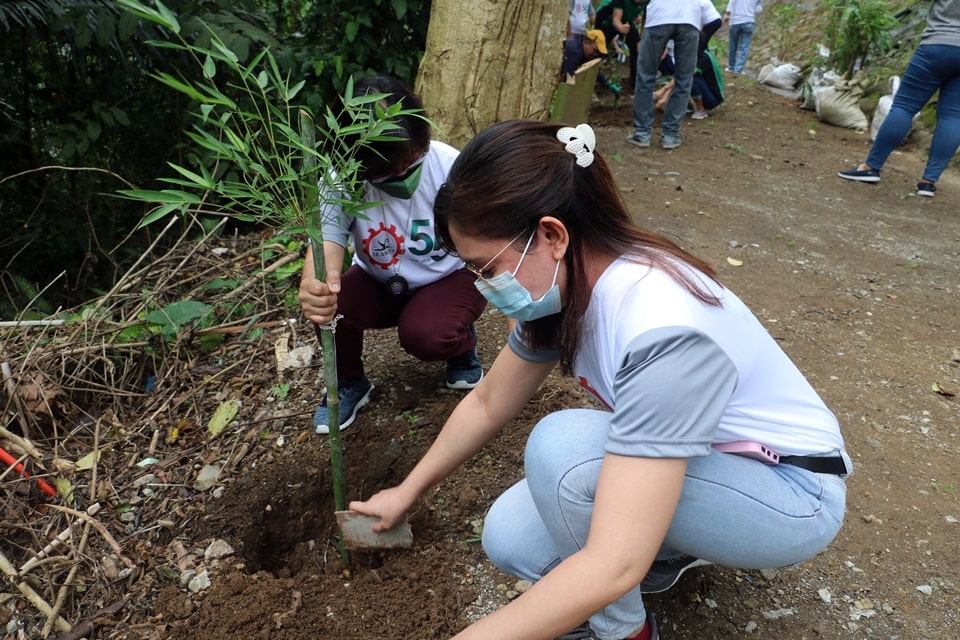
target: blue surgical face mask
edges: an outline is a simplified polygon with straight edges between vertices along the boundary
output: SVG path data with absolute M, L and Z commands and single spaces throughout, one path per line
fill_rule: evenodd
M 513 273 L 506 271 L 490 279 L 478 278 L 475 282 L 475 286 L 488 302 L 509 317 L 522 321 L 534 320 L 558 313 L 562 309 L 560 291 L 557 281 L 560 263 L 558 259 L 552 285 L 539 300 L 533 300 L 530 293 L 515 277 L 521 266 L 534 236 L 532 234 Z

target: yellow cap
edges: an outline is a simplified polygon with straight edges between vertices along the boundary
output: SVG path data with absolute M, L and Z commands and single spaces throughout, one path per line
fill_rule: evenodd
M 586 32 L 586 37 L 595 43 L 599 52 L 604 55 L 608 54 L 605 37 L 603 30 L 595 29 Z

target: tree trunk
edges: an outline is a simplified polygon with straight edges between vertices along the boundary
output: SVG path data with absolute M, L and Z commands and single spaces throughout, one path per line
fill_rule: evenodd
M 416 90 L 423 98 L 428 116 L 439 126 L 436 137 L 460 149 L 478 132 L 493 123 L 512 118 L 546 119 L 562 60 L 562 50 L 569 13 L 569 0 L 510 0 L 498 2 L 491 0 L 433 0 L 424 57 L 419 70 Z

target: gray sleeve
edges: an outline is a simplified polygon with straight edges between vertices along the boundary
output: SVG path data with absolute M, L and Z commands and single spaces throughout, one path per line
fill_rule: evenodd
M 508 345 L 519 357 L 525 360 L 538 363 L 555 362 L 559 360 L 560 355 L 558 349 L 540 349 L 536 350 L 532 348 L 524 342 L 521 334 L 522 322 L 518 322 L 508 338 Z
M 665 458 L 688 458 L 708 455 L 716 429 L 727 408 L 738 379 L 735 365 L 718 344 L 705 334 L 692 327 L 662 327 L 644 333 L 630 342 L 614 382 L 615 404 L 606 450 L 610 453 L 629 456 Z

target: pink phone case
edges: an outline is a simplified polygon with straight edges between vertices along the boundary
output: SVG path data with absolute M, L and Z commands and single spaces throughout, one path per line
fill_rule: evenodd
M 731 442 L 714 444 L 713 447 L 719 451 L 749 457 L 773 465 L 779 464 L 779 454 L 768 446 L 757 442 L 743 440 Z

